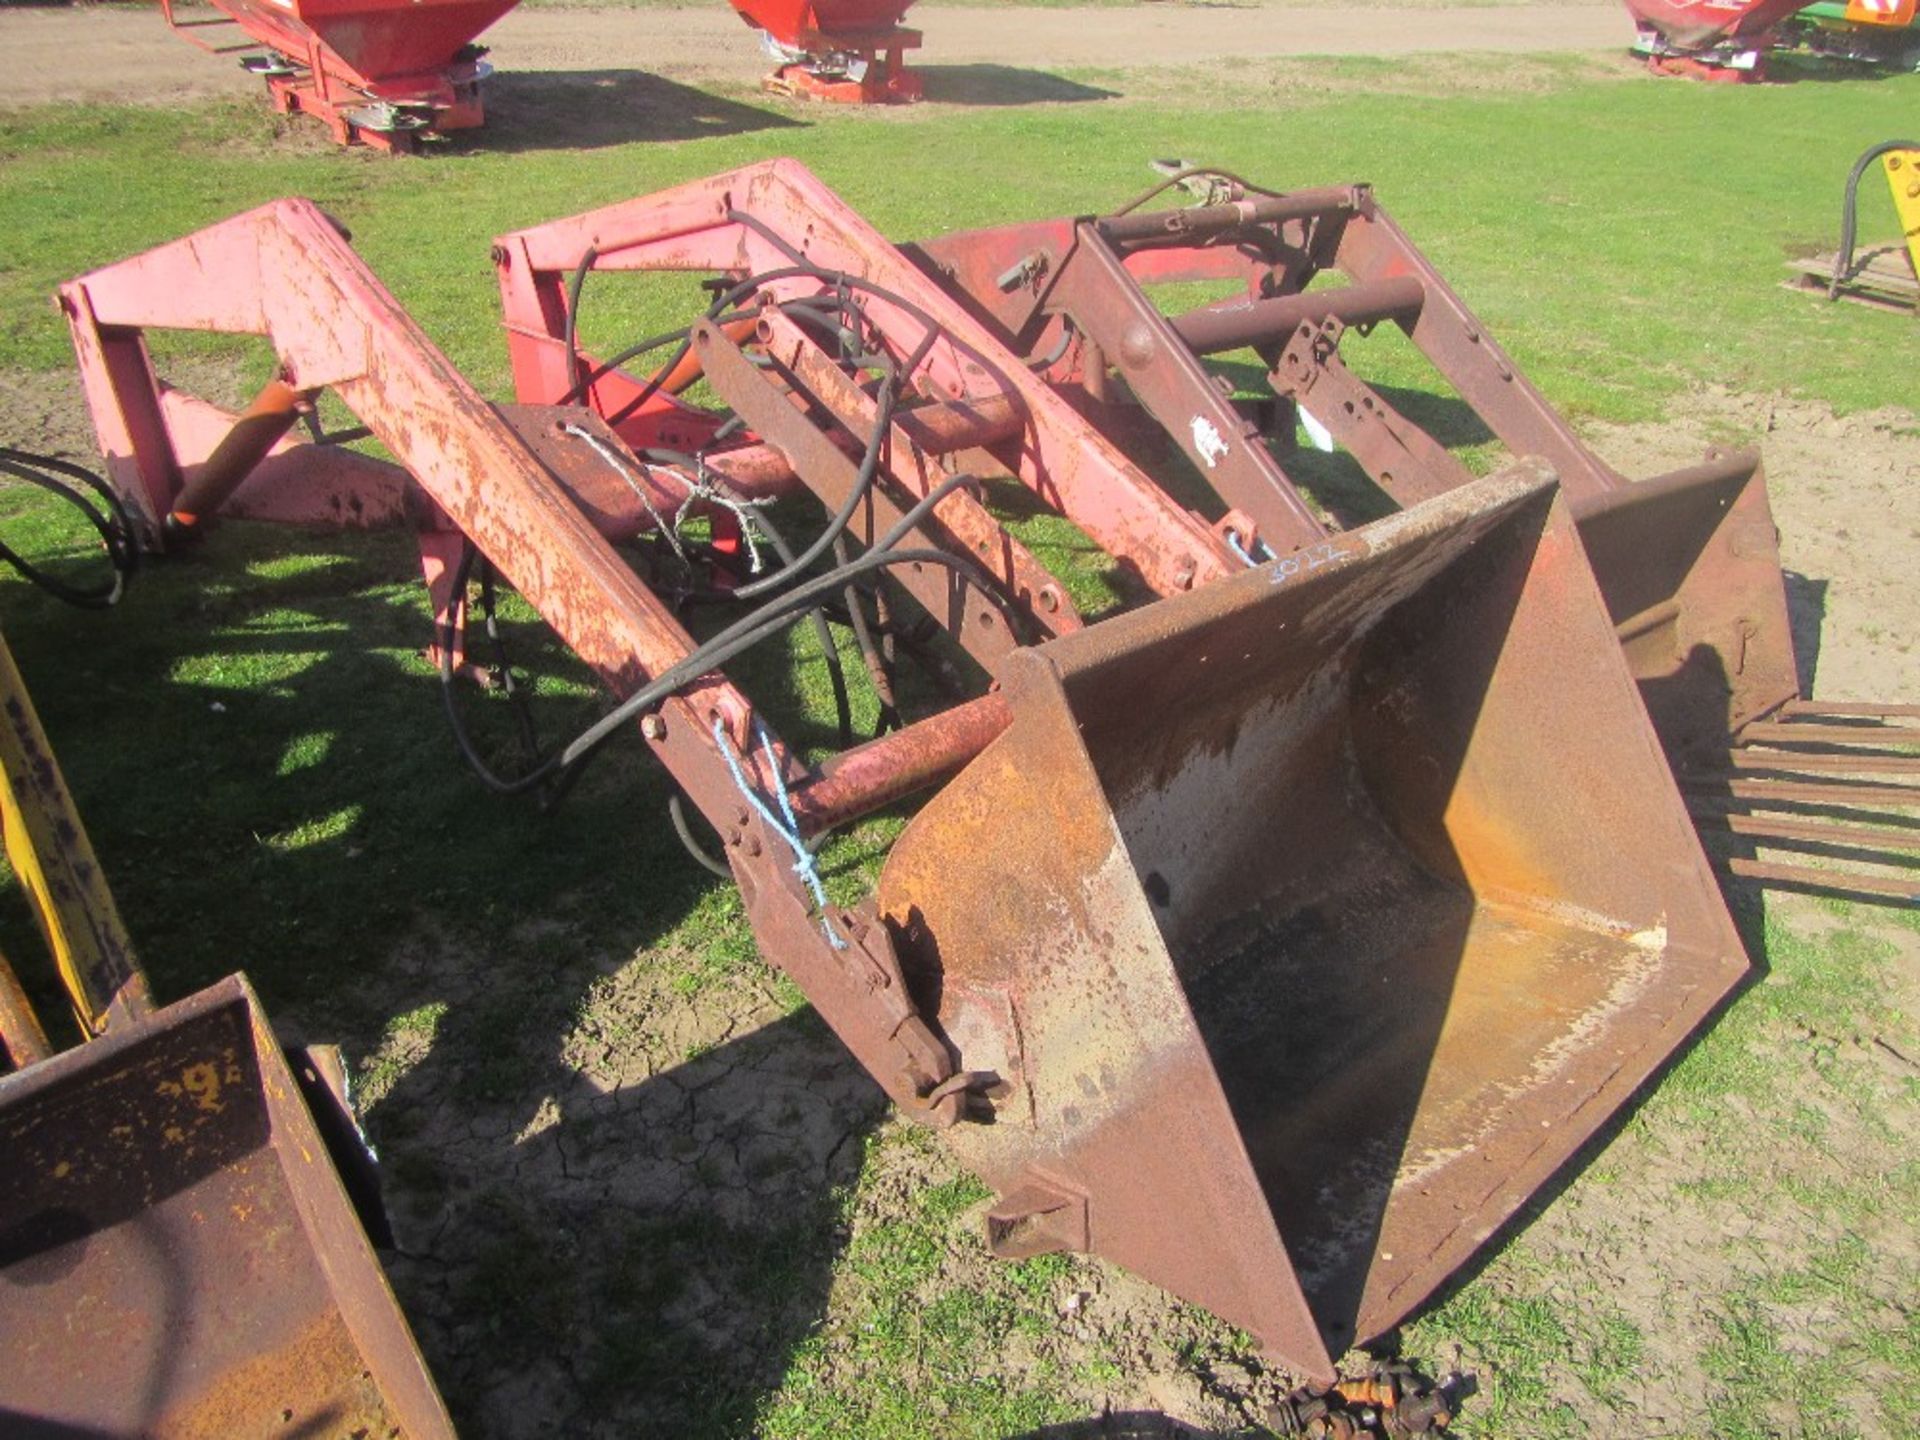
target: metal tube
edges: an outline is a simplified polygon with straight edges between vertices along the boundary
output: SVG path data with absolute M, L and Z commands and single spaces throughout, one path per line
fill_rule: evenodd
M 176 497 L 165 524 L 169 535 L 189 536 L 231 496 L 287 433 L 298 417 L 304 396 L 276 377 L 264 387 Z
M 1806 716 L 1813 717 L 1900 719 L 1920 719 L 1920 705 L 1814 700 L 1789 701 L 1779 712 L 1784 717 Z
M 1877 775 L 1898 774 L 1920 774 L 1920 756 L 1908 755 L 1885 756 L 1852 750 L 1836 753 L 1813 753 L 1772 749 L 1737 749 L 1730 755 L 1730 763 L 1737 770 Z
M 1734 858 L 1728 861 L 1728 868 L 1733 875 L 1766 883 L 1786 883 L 1843 892 L 1863 892 L 1911 901 L 1920 899 L 1920 880 L 1869 875 L 1850 871 L 1830 870 Z
M 945 782 L 975 758 L 1012 723 L 1011 709 L 998 693 L 990 693 L 833 757 L 822 764 L 820 777 L 792 792 L 792 803 L 802 834 L 811 835 L 869 814 L 907 796 Z
M 15 973 L 4 956 L 0 956 L 0 1047 L 14 1069 L 22 1069 L 50 1057 L 53 1051 L 41 1023 Z
M 1845 847 L 1896 850 L 1920 850 L 1920 830 L 1903 831 L 1814 820 L 1796 821 L 1732 814 L 1694 812 L 1696 824 L 1723 826 L 1735 835 L 1752 838 L 1795 840 Z
M 1318 188 L 1236 202 L 1179 209 L 1137 212 L 1103 218 L 1095 222 L 1105 239 L 1117 246 L 1132 244 L 1199 239 L 1230 230 L 1253 225 L 1268 225 L 1358 210 L 1368 191 L 1363 185 Z
M 1802 721 L 1789 721 L 1782 723 L 1758 723 L 1747 726 L 1740 735 L 1742 742 L 1849 744 L 1856 743 L 1875 747 L 1920 745 L 1920 727 L 1906 727 L 1863 725 L 1840 725 L 1828 726 Z
M 942 455 L 996 444 L 1020 435 L 1026 421 L 1008 395 L 998 395 L 979 400 L 931 403 L 896 412 L 894 422 L 925 455 Z M 789 460 L 775 447 L 765 442 L 707 455 L 705 465 L 745 498 L 789 495 L 803 487 Z
M 1723 781 L 1686 781 L 1682 788 L 1690 794 L 1727 797 L 1761 803 L 1779 804 L 1784 802 L 1838 806 L 1891 806 L 1903 808 L 1920 806 L 1920 786 L 1864 784 L 1815 784 L 1762 779 L 1736 779 Z
M 1407 275 L 1290 295 L 1218 303 L 1190 311 L 1171 320 L 1176 333 L 1199 355 L 1213 354 L 1288 337 L 1304 322 L 1319 323 L 1331 317 L 1350 325 L 1364 325 L 1391 318 L 1411 323 L 1425 302 L 1425 287 L 1417 276 Z
M 1002 393 L 985 398 L 931 403 L 895 411 L 894 421 L 923 453 L 938 455 L 991 445 L 1020 435 L 1026 421 L 1010 395 Z

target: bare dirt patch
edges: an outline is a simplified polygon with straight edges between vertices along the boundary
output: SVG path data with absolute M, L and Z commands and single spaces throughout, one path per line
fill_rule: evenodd
M 54 455 L 77 464 L 93 465 L 98 463 L 98 449 L 77 374 L 71 371 L 35 372 L 0 369 L 0 444 Z
M 1390 56 L 1449 51 L 1509 54 L 1626 49 L 1632 28 L 1620 6 L 1586 3 L 1460 6 L 1213 6 L 1159 5 L 1027 9 L 922 7 L 913 16 L 927 38 L 919 60 L 929 67 L 1000 66 L 1024 70 L 1181 65 L 1235 57 L 1334 55 Z M 226 56 L 209 55 L 181 42 L 150 10 L 0 8 L 0 48 L 10 57 L 6 107 L 75 101 L 170 105 L 209 96 L 257 91 L 260 83 Z M 680 79 L 754 85 L 768 64 L 753 36 L 728 6 L 717 0 L 695 8 L 517 9 L 484 36 L 501 72 L 641 71 Z

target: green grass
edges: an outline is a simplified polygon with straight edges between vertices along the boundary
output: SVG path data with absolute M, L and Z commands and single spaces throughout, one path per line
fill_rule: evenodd
M 946 107 L 882 118 L 707 96 L 659 81 L 636 109 L 628 143 L 543 151 L 541 135 L 523 128 L 446 153 L 410 162 L 271 143 L 275 122 L 244 101 L 175 112 L 90 107 L 0 116 L 0 207 L 10 239 L 0 263 L 0 368 L 54 369 L 68 364 L 63 328 L 46 301 L 56 281 L 282 194 L 310 194 L 347 224 L 366 259 L 462 370 L 492 394 L 507 384 L 486 247 L 493 235 L 781 152 L 804 160 L 888 235 L 903 237 L 1117 203 L 1147 181 L 1146 159 L 1170 153 L 1201 157 L 1284 186 L 1365 179 L 1542 387 L 1572 412 L 1644 420 L 1677 388 L 1699 381 L 1816 393 L 1843 409 L 1907 402 L 1920 337 L 1869 312 L 1796 299 L 1777 289 L 1786 256 L 1833 244 L 1845 167 L 1920 90 L 1920 77 L 1746 88 L 1603 79 L 1465 99 L 1375 95 L 1371 82 L 1402 83 L 1414 62 L 1326 61 L 1332 88 L 1266 97 L 1254 124 L 1243 105 L 1149 104 L 1120 100 L 1040 106 Z M 624 335 L 632 321 L 680 312 L 627 313 L 611 285 L 588 313 Z
M 478 140 L 408 163 L 286 140 L 252 103 L 163 111 L 97 107 L 0 114 L 0 376 L 69 367 L 63 327 L 46 299 L 57 281 L 283 194 L 311 194 L 346 223 L 375 271 L 483 392 L 508 393 L 487 245 L 494 234 L 781 152 L 802 158 L 892 237 L 1105 206 L 1141 188 L 1149 156 L 1191 154 L 1288 186 L 1364 178 L 1558 406 L 1575 414 L 1645 420 L 1689 384 L 1800 391 L 1846 409 L 1912 403 L 1920 327 L 1780 291 L 1785 256 L 1832 243 L 1845 165 L 1920 98 L 1920 77 L 1738 89 L 1565 75 L 1523 93 L 1421 94 L 1420 62 L 1312 66 L 1317 88 L 1265 96 L 1259 65 L 1179 101 L 1134 99 L 1125 77 L 1078 77 L 1119 92 L 1114 100 L 867 116 L 801 111 L 649 81 L 579 149 L 507 122 Z M 136 939 L 170 998 L 244 965 L 274 1013 L 363 1039 L 363 1080 L 378 1092 L 451 1029 L 473 1055 L 455 1093 L 478 1106 L 517 1092 L 547 1059 L 537 1039 L 596 1025 L 599 1043 L 630 1044 L 633 1020 L 598 1002 L 632 952 L 669 968 L 671 993 L 690 1001 L 758 964 L 739 898 L 687 864 L 665 824 L 660 773 L 627 749 L 607 755 L 557 813 L 506 804 L 469 781 L 443 731 L 413 553 L 402 536 L 302 539 L 235 524 L 202 554 L 150 568 L 118 613 L 76 616 L 11 580 L 0 581 L 0 614 Z M 1749 935 L 1769 967 L 1555 1206 L 1407 1333 L 1408 1351 L 1443 1365 L 1457 1350 L 1483 1377 L 1458 1433 L 1503 1438 L 1628 1432 L 1644 1384 L 1697 1385 L 1716 1436 L 1897 1432 L 1920 1369 L 1912 1257 L 1889 1238 L 1912 1233 L 1914 1084 L 1889 1094 L 1852 1037 L 1884 1032 L 1916 1054 L 1913 1022 L 1888 997 L 1894 953 L 1881 920 L 1841 908 L 1818 939 L 1773 922 Z M 616 1244 L 586 1260 L 505 1190 L 476 1201 L 493 1238 L 454 1299 L 495 1355 L 563 1355 L 598 1415 L 669 1405 L 693 1436 L 1005 1438 L 1070 1415 L 1069 1396 L 1125 1380 L 1112 1358 L 1041 1359 L 1016 1379 L 995 1367 L 1002 1348 L 1051 1332 L 1078 1261 L 1051 1258 L 956 1275 L 981 1189 L 944 1178 L 883 1213 L 855 1213 L 865 1190 L 825 1196 L 768 1230 L 705 1217 L 618 1216 Z M 1599 1259 L 1636 1243 L 1609 1230 L 1608 1200 L 1623 1195 L 1728 1222 L 1702 1245 L 1724 1278 L 1705 1293 L 1663 1292 L 1659 1314 L 1628 1307 Z M 777 1383 L 755 1389 L 698 1333 L 663 1322 L 699 1275 L 769 1315 L 807 1310 L 803 1258 L 832 1266 L 832 1306 L 798 1317 Z M 516 602 L 507 611 L 550 737 L 573 732 L 598 711 L 591 686 Z M 753 693 L 804 727 L 824 724 L 821 659 L 803 633 L 746 668 Z M 587 338 L 603 341 L 681 317 L 686 291 L 594 283 Z M 72 529 L 36 497 L 0 490 L 7 542 L 34 556 L 79 552 Z M 899 822 L 882 818 L 844 835 L 828 857 L 837 898 L 860 894 Z M 463 1005 L 422 987 L 410 949 L 461 954 L 493 994 Z M 1841 1131 L 1885 1145 L 1884 1167 L 1835 1162 Z M 36 944 L 17 904 L 0 916 L 0 951 L 25 956 Z M 1068 565 L 1077 602 L 1111 600 L 1100 577 Z M 1074 536 L 1039 529 L 1041 559 L 1064 564 Z M 891 1133 L 869 1140 L 868 1184 L 888 1173 Z M 476 721 L 504 745 L 504 717 L 476 695 Z M 1803 1233 L 1752 1236 L 1768 1216 L 1791 1216 Z M 1649 1169 L 1673 1154 L 1696 1158 L 1677 1182 Z M 221 347 L 189 339 L 163 354 L 205 357 Z M 1834 1373 L 1853 1389 L 1851 1411 L 1825 1393 Z M 416 1152 L 410 1184 L 440 1183 Z M 1395 361 L 1386 378 L 1414 384 L 1418 367 Z
M 1661 1156 L 1685 1157 L 1685 1166 L 1712 1177 L 1662 1190 L 1642 1177 L 1639 1204 L 1620 1212 L 1608 1163 L 1587 1170 L 1546 1216 L 1501 1251 L 1476 1281 L 1413 1323 L 1405 1340 L 1415 1353 L 1440 1354 L 1457 1345 L 1480 1368 L 1485 1389 L 1472 1421 L 1485 1436 L 1575 1436 L 1587 1434 L 1590 1414 L 1617 1412 L 1660 1382 L 1700 1389 L 1714 1437 L 1895 1435 L 1905 1433 L 1904 1407 L 1880 1391 L 1890 1377 L 1915 1375 L 1915 1330 L 1906 1298 L 1920 1274 L 1912 1249 L 1920 1167 L 1909 1154 L 1916 1096 L 1890 1088 L 1858 1046 L 1861 1035 L 1883 1035 L 1902 1050 L 1920 1039 L 1920 1022 L 1889 1001 L 1890 980 L 1902 962 L 1886 940 L 1844 928 L 1814 943 L 1772 921 L 1749 941 L 1768 970 L 1681 1059 L 1636 1113 L 1606 1160 L 1622 1155 L 1644 1177 Z M 1618 1292 L 1624 1255 L 1643 1248 L 1670 1255 L 1686 1276 L 1659 1297 L 1661 1314 L 1626 1313 Z M 1703 1335 L 1698 1354 L 1655 1347 L 1647 1331 Z M 1887 929 L 1888 918 L 1861 911 L 1858 924 Z M 1877 1159 L 1861 1164 L 1862 1146 L 1879 1147 Z

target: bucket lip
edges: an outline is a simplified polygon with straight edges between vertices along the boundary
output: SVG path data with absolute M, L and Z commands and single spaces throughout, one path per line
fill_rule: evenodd
M 1035 646 L 1012 651 L 1000 661 L 994 677 L 1011 690 L 1020 672 L 1040 664 L 1063 676 L 1162 632 L 1167 604 L 1203 607 L 1207 613 L 1222 614 L 1247 606 L 1276 586 L 1322 584 L 1351 563 L 1466 526 L 1488 529 L 1535 505 L 1545 517 L 1562 493 L 1558 473 L 1545 458 L 1522 457 L 1494 473 L 1291 554 L 1277 557 L 1183 595 L 1163 597 Z
M 236 971 L 187 997 L 23 1069 L 0 1077 L 0 1111 L 11 1102 L 108 1063 L 146 1042 L 158 1031 L 203 1017 L 239 1004 L 248 1016 L 256 1050 L 263 1053 L 271 1047 L 261 1045 L 258 1038 L 266 1029 L 264 1011 L 244 972 Z
M 1737 492 L 1756 482 L 1764 485 L 1764 466 L 1760 450 L 1751 446 L 1726 451 L 1716 447 L 1699 463 L 1587 495 L 1567 497 L 1576 521 L 1583 522 L 1650 501 L 1666 494 L 1688 490 L 1720 481 Z

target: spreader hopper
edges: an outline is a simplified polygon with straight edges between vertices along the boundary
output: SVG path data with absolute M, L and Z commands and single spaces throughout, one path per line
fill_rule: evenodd
M 762 32 L 767 49 L 782 63 L 764 79 L 767 90 L 797 98 L 846 103 L 911 103 L 923 98 L 921 76 L 903 63 L 903 51 L 920 46 L 921 34 L 900 24 L 913 0 L 730 0 L 743 19 Z
M 1014 1255 L 1090 1248 L 1247 1328 L 1288 1361 L 1323 1376 L 1346 1345 L 1390 1328 L 1489 1236 L 1727 993 L 1747 967 L 1554 487 L 1530 464 L 1303 553 L 1015 656 L 1004 672 L 1013 725 L 909 825 L 884 870 L 880 905 L 898 930 L 903 968 L 969 1070 L 997 1076 L 992 1124 L 956 1128 L 950 1140 L 1005 1196 L 988 1222 L 995 1249 Z
M 410 150 L 419 135 L 475 127 L 483 123 L 482 83 L 489 70 L 474 39 L 515 6 L 519 0 L 212 0 L 215 18 L 187 18 L 171 0 L 161 0 L 168 23 L 187 40 L 219 53 L 258 45 L 263 52 L 242 62 L 267 80 L 274 106 L 284 113 L 307 112 L 326 122 L 339 144 L 363 143 L 389 150 Z M 247 39 L 239 44 L 209 44 L 199 33 L 236 25 Z

